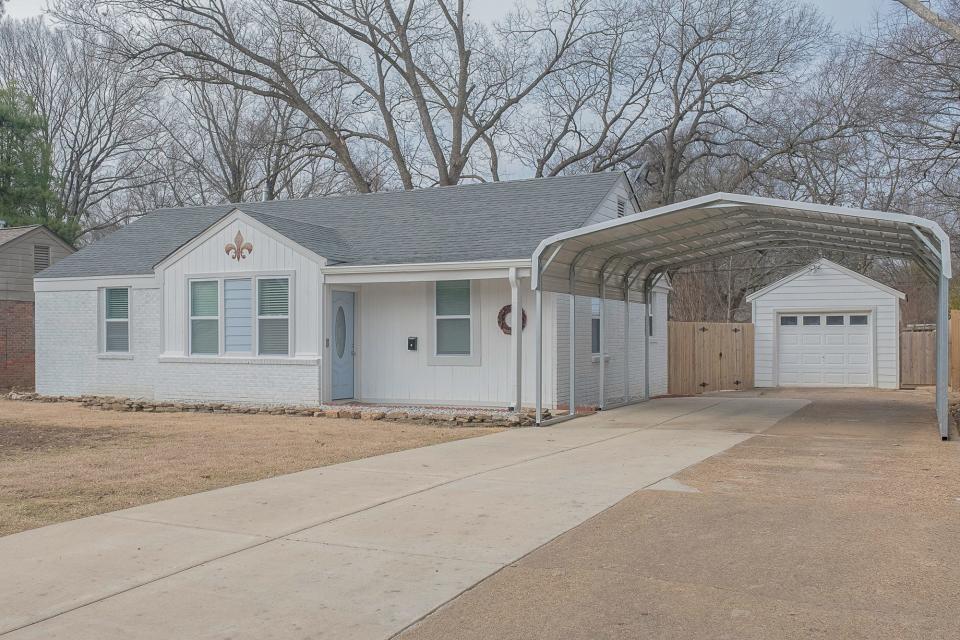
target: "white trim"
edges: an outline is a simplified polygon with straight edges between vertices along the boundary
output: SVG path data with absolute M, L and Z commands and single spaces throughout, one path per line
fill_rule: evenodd
M 441 355 L 436 353 L 436 324 L 438 320 L 436 313 L 436 281 L 427 284 L 427 298 L 430 308 L 427 314 L 427 366 L 481 366 L 481 342 L 480 329 L 481 307 L 480 294 L 474 285 L 472 280 L 468 280 L 470 287 L 470 316 L 440 316 L 440 318 L 453 319 L 470 319 L 470 332 L 471 350 L 469 355 Z
M 95 290 L 108 287 L 127 287 L 133 289 L 154 289 L 160 287 L 159 278 L 154 274 L 147 275 L 132 275 L 85 277 L 53 278 L 34 278 L 34 292 L 74 291 Z
M 510 269 L 516 269 L 518 278 L 529 278 L 531 271 L 529 259 L 505 261 L 486 261 L 439 263 L 376 265 L 354 265 L 328 266 L 321 269 L 325 282 L 332 284 L 344 284 L 430 282 L 441 280 L 505 279 L 509 277 Z
M 883 292 L 901 299 L 906 299 L 906 294 L 824 258 L 820 258 L 797 271 L 745 297 L 745 302 L 751 302 L 808 273 L 819 267 L 825 266 L 835 269 L 844 275 L 849 276 Z
M 290 357 L 290 358 L 271 356 L 258 357 L 254 356 L 216 356 L 208 355 L 186 356 L 176 356 L 164 355 L 158 357 L 157 361 L 161 363 L 226 364 L 284 365 L 315 366 L 320 364 L 321 359 L 316 357 Z

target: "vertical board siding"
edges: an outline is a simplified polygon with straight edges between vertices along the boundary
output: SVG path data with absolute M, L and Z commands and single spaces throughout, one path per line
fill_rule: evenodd
M 801 311 L 805 309 L 823 313 L 827 310 L 839 312 L 866 311 L 871 313 L 871 321 L 874 325 L 873 344 L 877 386 L 881 388 L 897 388 L 899 377 L 899 339 L 898 300 L 896 296 L 872 286 L 826 265 L 821 265 L 819 269 L 812 270 L 753 300 L 755 336 L 755 386 L 760 387 L 776 387 L 777 321 L 777 310 Z
M 754 384 L 754 326 L 749 323 L 699 323 L 670 321 L 669 326 L 669 393 L 673 395 L 691 395 L 714 391 L 751 389 Z
M 900 365 L 901 385 L 918 386 L 936 384 L 936 341 L 937 331 L 904 331 L 900 333 Z
M 428 363 L 428 326 L 433 320 L 432 282 L 365 284 L 358 287 L 358 399 L 380 402 L 447 404 L 508 407 L 514 404 L 515 393 L 511 337 L 500 330 L 497 321 L 499 309 L 511 303 L 511 288 L 505 279 L 473 280 L 473 293 L 479 296 L 480 366 L 432 365 Z M 521 280 L 521 304 L 528 316 L 527 329 L 522 333 L 523 366 L 524 376 L 522 394 L 524 405 L 533 406 L 535 399 L 535 315 L 533 295 L 528 280 Z M 544 293 L 543 371 L 544 406 L 553 407 L 555 337 L 553 323 L 555 294 Z M 418 349 L 412 352 L 406 348 L 409 337 L 418 337 Z M 513 329 L 517 328 L 516 320 L 511 322 Z

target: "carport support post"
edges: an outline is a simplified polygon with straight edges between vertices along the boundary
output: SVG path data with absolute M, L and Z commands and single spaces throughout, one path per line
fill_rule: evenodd
M 649 400 L 650 396 L 650 386 L 649 382 L 650 370 L 650 319 L 650 304 L 651 288 L 649 281 L 645 281 L 643 289 L 644 312 L 643 317 L 644 350 L 643 354 L 644 360 L 644 385 L 643 400 Z
M 542 426 L 542 402 L 543 354 L 542 317 L 542 291 L 539 279 L 535 293 L 535 351 L 536 357 L 535 370 L 536 374 L 535 409 L 535 422 L 536 426 Z
M 937 371 L 936 404 L 940 435 L 943 440 L 949 439 L 949 417 L 948 394 L 949 372 L 949 279 L 942 272 L 939 278 L 938 298 L 937 333 Z
M 630 301 L 629 297 L 630 293 L 628 286 L 624 285 L 623 291 L 624 307 L 624 338 L 623 342 L 624 352 L 624 396 L 623 401 L 625 404 L 630 402 L 630 343 L 629 339 L 630 319 Z
M 569 334 L 568 338 L 569 346 L 569 415 L 573 417 L 576 413 L 576 407 L 575 403 L 576 395 L 576 306 L 577 298 L 574 292 L 573 277 L 573 271 L 571 268 L 571 274 L 569 320 Z
M 606 374 L 605 368 L 606 352 L 606 319 L 605 315 L 606 301 L 605 275 L 601 270 L 600 279 L 600 285 L 599 324 L 599 347 L 600 351 L 599 356 L 599 406 L 600 410 L 604 410 L 606 405 L 605 400 L 606 394 L 605 390 Z
M 515 393 L 514 410 L 519 413 L 522 409 L 522 345 L 523 313 L 520 292 L 520 285 L 516 267 L 510 267 L 509 272 L 509 280 L 511 287 L 511 339 L 514 356 L 515 382 Z

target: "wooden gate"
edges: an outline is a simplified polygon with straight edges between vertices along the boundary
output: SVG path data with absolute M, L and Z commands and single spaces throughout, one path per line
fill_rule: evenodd
M 900 332 L 900 382 L 902 386 L 936 385 L 936 330 L 924 330 L 905 330 Z
M 668 328 L 669 393 L 675 395 L 692 395 L 710 391 L 751 389 L 754 382 L 754 326 L 750 323 L 702 323 L 669 321 Z

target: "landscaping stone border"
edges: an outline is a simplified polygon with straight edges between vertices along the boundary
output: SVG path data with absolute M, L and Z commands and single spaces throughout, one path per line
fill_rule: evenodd
M 131 398 L 85 395 L 77 397 L 65 396 L 46 396 L 31 392 L 11 391 L 3 397 L 9 400 L 45 402 L 75 402 L 92 409 L 128 412 L 161 413 L 215 413 L 285 415 L 289 416 L 376 420 L 448 426 L 461 426 L 465 425 L 505 427 L 532 426 L 535 421 L 533 412 L 529 409 L 521 413 L 500 411 L 461 410 L 441 407 L 400 409 L 393 407 L 360 406 L 354 405 L 313 407 L 278 405 L 246 405 L 210 402 L 193 403 L 187 402 L 161 402 Z M 543 419 L 549 419 L 552 415 L 545 409 Z

